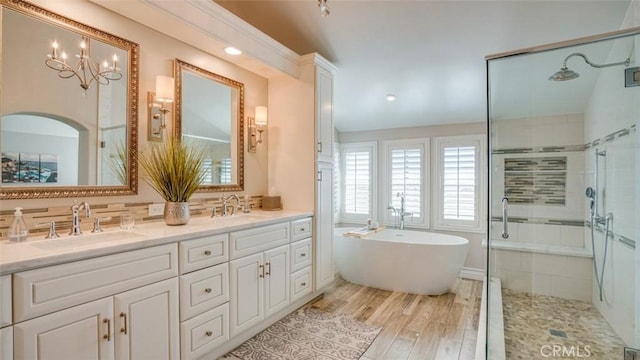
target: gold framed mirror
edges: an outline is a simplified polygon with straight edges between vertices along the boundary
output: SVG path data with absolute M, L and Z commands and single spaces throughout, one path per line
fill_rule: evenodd
M 2 31 L 2 58 L 0 102 L 0 149 L 2 153 L 2 181 L 0 185 L 0 200 L 129 195 L 136 194 L 138 189 L 137 166 L 133 160 L 137 149 L 139 46 L 135 43 L 20 0 L 0 0 Z
M 190 64 L 176 58 L 174 63 L 175 91 L 175 117 L 174 136 L 184 142 L 198 143 L 207 147 L 212 156 L 205 164 L 207 168 L 207 175 L 204 182 L 200 185 L 199 191 L 240 191 L 244 189 L 244 84 Z

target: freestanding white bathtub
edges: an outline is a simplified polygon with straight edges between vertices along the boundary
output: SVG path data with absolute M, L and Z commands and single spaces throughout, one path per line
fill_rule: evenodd
M 468 248 L 468 240 L 461 237 L 430 232 L 388 229 L 359 238 L 342 235 L 356 228 L 334 228 L 334 260 L 340 274 L 347 281 L 366 286 L 387 290 L 427 295 L 440 295 L 450 291 L 466 259 Z

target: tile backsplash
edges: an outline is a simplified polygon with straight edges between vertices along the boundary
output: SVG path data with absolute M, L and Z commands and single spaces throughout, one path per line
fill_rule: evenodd
M 104 218 L 101 222 L 103 228 L 120 226 L 120 216 L 125 213 L 133 213 L 136 223 L 140 223 L 156 221 L 162 221 L 163 216 L 148 216 L 148 209 L 150 202 L 142 203 L 112 203 L 96 204 L 90 203 L 92 214 L 91 219 L 85 219 L 81 211 L 81 228 L 83 232 L 90 232 L 93 227 L 93 218 L 97 217 Z M 70 206 L 58 206 L 56 207 L 23 209 L 23 217 L 29 229 L 29 238 L 44 238 L 48 232 L 50 222 L 55 221 L 58 234 L 62 236 L 67 234 L 71 227 L 72 216 Z M 211 198 L 195 199 L 189 202 L 191 216 L 208 216 L 215 205 L 218 209 L 218 214 L 222 203 L 218 196 Z M 14 217 L 14 209 L 0 211 L 0 240 L 6 239 L 8 230 Z M 252 209 L 260 209 L 262 205 L 262 196 L 250 196 L 250 204 Z

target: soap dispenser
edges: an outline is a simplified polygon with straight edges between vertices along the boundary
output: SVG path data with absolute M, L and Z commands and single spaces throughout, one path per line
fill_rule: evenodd
M 7 236 L 9 241 L 14 242 L 22 242 L 27 240 L 28 236 L 28 229 L 24 221 L 22 214 L 22 207 L 15 207 L 14 218 L 12 222 L 8 231 L 8 235 Z

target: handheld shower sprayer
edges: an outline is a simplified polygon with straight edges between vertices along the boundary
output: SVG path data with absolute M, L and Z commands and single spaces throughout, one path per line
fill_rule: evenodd
M 595 195 L 596 197 L 595 190 L 591 187 L 587 187 L 585 193 L 586 197 L 590 199 L 590 211 L 591 217 L 593 217 L 595 209 L 594 210 L 595 200 Z

